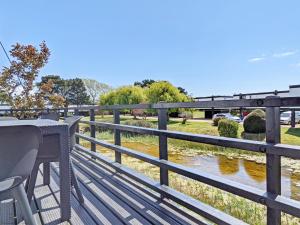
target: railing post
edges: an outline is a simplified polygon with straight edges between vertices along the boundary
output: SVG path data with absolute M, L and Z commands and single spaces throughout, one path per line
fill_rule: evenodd
M 97 137 L 96 136 L 96 132 L 95 125 L 92 125 L 91 123 L 90 128 L 90 136 L 93 138 Z M 95 121 L 95 111 L 94 109 L 90 109 L 90 121 Z M 95 152 L 96 151 L 96 147 L 95 143 L 91 143 L 91 151 Z
M 64 108 L 64 119 L 68 118 L 67 117 L 68 112 L 68 108 L 66 108 L 68 107 Z
M 77 116 L 79 115 L 79 111 L 77 107 L 75 110 L 74 108 L 74 115 Z M 81 143 L 79 141 L 79 139 L 80 138 L 76 137 L 76 144 L 77 144 Z M 77 134 L 79 131 L 79 124 L 76 129 Z
M 120 130 L 116 129 L 114 131 L 114 143 L 115 145 L 119 145 L 120 147 L 121 143 L 121 139 Z M 114 122 L 114 124 L 120 124 L 120 111 L 118 110 L 113 110 Z M 115 151 L 115 162 L 116 162 L 121 164 L 121 153 Z
M 294 128 L 295 128 L 296 122 L 295 109 L 291 109 L 291 127 Z
M 212 112 L 211 110 L 212 114 L 212 119 L 215 113 L 214 112 L 214 107 L 211 108 Z M 211 101 L 214 101 L 214 96 L 212 96 L 211 99 Z
M 241 106 L 239 110 L 240 112 L 240 118 L 243 119 L 243 109 Z M 240 101 L 242 98 L 243 100 L 243 97 L 241 93 L 239 96 Z
M 159 158 L 162 160 L 168 160 L 168 150 L 167 137 L 164 135 L 159 135 Z M 161 130 L 167 130 L 168 113 L 168 109 L 158 109 L 158 129 Z M 168 170 L 164 168 L 160 168 L 160 184 L 163 185 L 169 185 L 168 172 Z
M 269 196 L 274 197 L 281 194 L 281 159 L 279 155 L 270 154 L 266 153 L 267 185 L 267 192 Z M 273 144 L 280 143 L 280 107 L 266 107 L 266 143 Z M 267 225 L 277 225 L 281 224 L 281 212 L 280 210 L 267 207 Z M 266 97 L 269 98 L 276 98 L 280 99 L 281 98 L 276 96 Z

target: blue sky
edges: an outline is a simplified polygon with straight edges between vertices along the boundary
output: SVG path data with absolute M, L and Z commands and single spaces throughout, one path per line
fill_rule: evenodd
M 212 1 L 194 0 L 113 0 L 105 1 L 101 0 L 69 1 L 47 0 L 23 1 L 9 0 L 1 2 L 0 25 L 0 39 L 8 50 L 15 42 L 27 44 L 37 44 L 45 40 L 52 53 L 49 62 L 41 72 L 42 75 L 49 74 L 58 74 L 65 78 L 76 77 L 93 78 L 116 87 L 149 78 L 157 80 L 169 80 L 175 85 L 184 87 L 195 96 L 204 96 L 214 94 L 229 94 L 245 92 L 287 89 L 289 84 L 300 84 L 300 1 L 253 0 L 249 1 L 233 0 L 216 0 Z M 1 51 L 0 52 L 0 66 L 9 64 Z

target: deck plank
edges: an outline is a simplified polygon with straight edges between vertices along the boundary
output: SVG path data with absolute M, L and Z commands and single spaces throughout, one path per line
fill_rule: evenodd
M 14 204 L 12 199 L 7 200 L 1 201 L 0 208 L 0 225 L 15 225 L 15 221 L 14 216 L 15 218 L 14 211 Z
M 147 214 L 155 215 L 156 219 L 160 220 L 157 216 L 161 217 L 168 222 L 172 224 L 207 224 L 206 220 L 202 217 L 196 215 L 196 217 L 191 215 L 190 211 L 180 209 L 177 205 L 166 199 L 161 199 L 159 194 L 147 188 L 140 184 L 136 184 L 136 182 L 130 182 L 131 178 L 126 178 L 121 174 L 109 169 L 108 167 L 103 167 L 101 163 L 95 162 L 91 163 L 87 162 L 92 159 L 91 158 L 80 153 L 78 155 L 77 152 L 73 154 L 73 158 L 75 157 L 80 163 L 80 165 L 85 164 L 90 168 L 90 172 L 96 172 L 109 179 L 108 185 L 112 187 L 117 187 L 113 190 L 120 193 L 120 189 L 121 190 L 133 198 L 140 202 L 145 207 L 152 209 Z M 86 167 L 84 170 L 88 170 Z
M 135 224 L 138 220 L 140 224 L 151 224 L 151 222 L 147 220 L 124 202 L 120 200 L 120 198 L 114 195 L 104 187 L 103 186 L 98 184 L 93 177 L 89 176 L 86 172 L 80 169 L 79 168 L 76 172 L 76 173 L 80 182 L 84 184 L 90 191 L 94 193 L 97 198 L 104 204 L 118 217 L 125 223 L 130 225 L 132 220 L 136 221 L 135 222 Z M 100 180 L 102 179 L 101 177 Z
M 124 201 L 129 203 L 129 205 L 136 205 L 135 210 L 139 212 L 144 216 L 146 216 L 150 221 L 154 221 L 159 224 L 200 224 L 198 223 L 194 223 L 190 220 L 185 220 L 170 211 L 166 208 L 159 205 L 156 199 L 152 199 L 157 202 L 149 202 L 135 190 L 119 182 L 114 178 L 116 174 L 111 174 L 100 167 L 95 165 L 95 163 L 92 164 L 87 162 L 86 160 L 81 160 L 76 163 L 77 167 L 81 167 L 85 171 L 87 171 L 99 181 L 99 175 L 103 176 L 101 184 L 103 185 L 112 192 Z M 79 160 L 81 158 L 77 156 L 79 155 L 74 154 L 75 159 Z
M 86 224 L 102 224 L 107 225 L 122 224 L 122 222 L 116 217 L 99 201 L 82 185 L 80 186 L 84 199 L 84 205 L 80 205 L 77 198 L 76 194 L 74 190 L 72 190 L 71 202 L 73 210 L 75 210 L 80 211 L 80 215 L 84 214 L 85 219 Z M 54 180 L 55 184 L 53 184 L 53 182 L 50 183 L 51 187 L 55 185 L 55 190 L 58 190 L 58 179 L 59 181 L 58 172 L 58 165 L 52 163 L 51 165 L 52 173 L 51 181 Z M 72 217 L 72 219 L 71 223 L 76 224 Z M 88 219 L 85 217 L 89 217 L 89 219 Z M 76 208 L 74 205 L 75 202 Z M 72 215 L 73 217 L 73 213 L 72 211 Z M 58 193 L 57 196 L 59 196 Z
M 46 225 L 59 225 L 57 224 L 63 225 L 67 225 L 71 223 L 67 222 L 61 222 L 60 216 L 60 210 L 59 205 L 55 197 L 48 186 L 42 184 L 43 181 L 41 173 L 39 171 L 38 175 L 36 185 L 34 192 L 34 193 L 38 207 L 39 208 L 43 223 Z

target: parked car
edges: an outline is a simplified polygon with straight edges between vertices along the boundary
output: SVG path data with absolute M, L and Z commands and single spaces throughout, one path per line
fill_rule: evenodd
M 281 113 L 280 118 L 280 123 L 286 125 L 292 124 L 291 123 L 291 119 L 292 113 L 291 111 L 288 111 Z M 300 112 L 295 112 L 295 122 L 298 123 L 300 122 Z
M 235 116 L 229 113 L 218 113 L 213 115 L 213 119 L 218 118 L 226 118 L 226 119 L 235 121 L 239 123 L 242 122 L 241 118 L 240 118 L 237 116 Z

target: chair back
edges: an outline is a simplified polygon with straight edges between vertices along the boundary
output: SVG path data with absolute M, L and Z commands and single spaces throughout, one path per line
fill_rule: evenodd
M 20 177 L 24 178 L 29 176 L 33 168 L 36 158 L 38 151 L 39 146 L 42 141 L 42 137 L 41 132 L 39 128 L 34 126 L 0 126 L 0 181 L 6 179 L 14 177 Z
M 59 113 L 53 112 L 49 113 L 42 113 L 39 117 L 39 119 L 47 119 L 51 120 L 58 121 L 60 117 Z
M 81 120 L 82 116 L 71 116 L 73 117 L 69 117 L 64 120 L 64 122 L 68 124 L 69 128 L 70 144 L 70 149 L 72 150 L 74 147 L 76 143 L 75 132 L 76 134 L 76 129 L 80 120 Z
M 0 117 L 0 121 L 6 121 L 13 120 L 17 120 L 19 119 L 15 117 L 3 116 L 5 117 Z

